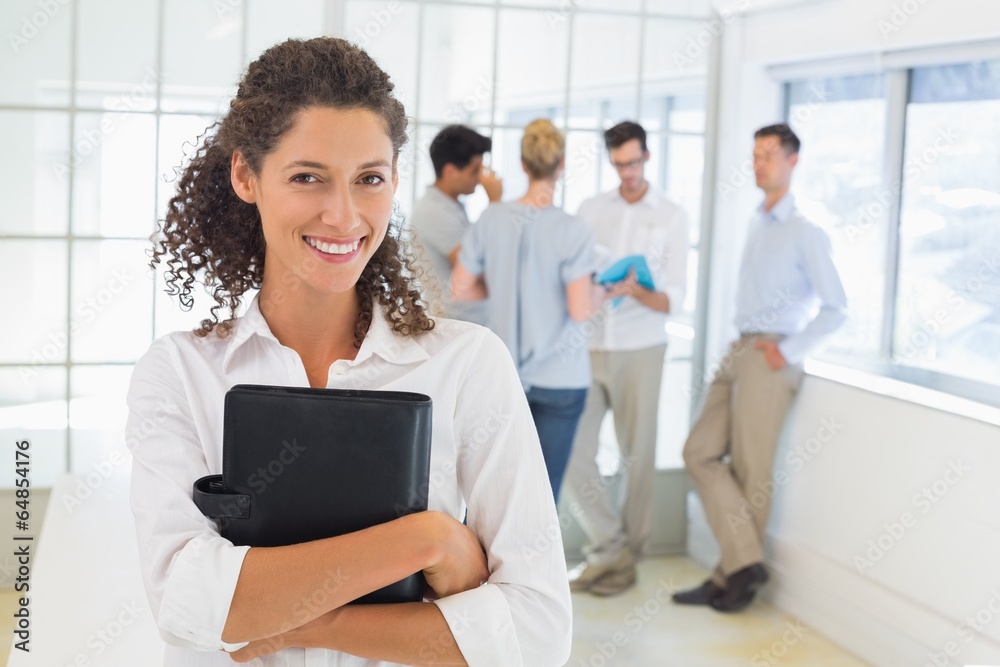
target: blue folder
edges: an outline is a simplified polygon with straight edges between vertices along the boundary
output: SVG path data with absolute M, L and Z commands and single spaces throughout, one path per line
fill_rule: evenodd
M 630 255 L 617 261 L 597 276 L 596 282 L 606 285 L 619 282 L 626 279 L 630 270 L 634 269 L 638 283 L 648 289 L 655 289 L 651 272 L 644 256 L 640 255 Z
M 655 289 L 651 272 L 644 256 L 640 255 L 629 255 L 617 261 L 597 276 L 595 281 L 605 286 L 625 280 L 630 270 L 634 269 L 637 283 L 650 290 Z M 612 301 L 612 307 L 617 307 L 622 300 L 622 296 Z

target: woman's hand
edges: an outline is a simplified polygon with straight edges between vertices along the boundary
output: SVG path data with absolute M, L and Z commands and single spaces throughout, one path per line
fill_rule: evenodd
M 438 598 L 444 597 L 476 588 L 488 579 L 490 573 L 487 566 L 486 555 L 475 533 L 466 526 L 448 515 L 438 512 L 424 512 L 425 519 L 429 524 L 430 535 L 435 545 L 433 563 L 424 569 L 423 573 L 428 584 Z

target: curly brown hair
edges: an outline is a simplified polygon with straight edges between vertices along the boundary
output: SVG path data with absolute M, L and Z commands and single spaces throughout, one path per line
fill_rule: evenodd
M 177 297 L 183 309 L 191 310 L 193 285 L 201 281 L 211 292 L 216 304 L 211 309 L 211 319 L 204 319 L 193 333 L 204 337 L 218 327 L 217 335 L 228 336 L 245 292 L 262 287 L 265 243 L 258 207 L 239 198 L 230 185 L 231 156 L 238 150 L 255 173 L 303 109 L 319 106 L 340 109 L 367 109 L 381 117 L 394 149 L 393 170 L 405 140 L 407 121 L 403 106 L 392 94 L 394 86 L 387 75 L 363 50 L 340 38 L 320 38 L 305 40 L 291 39 L 268 49 L 248 67 L 227 114 L 207 130 L 201 144 L 178 177 L 176 194 L 170 199 L 166 215 L 153 237 L 151 269 L 165 261 L 166 293 Z M 400 242 L 400 221 L 395 209 L 384 239 L 364 269 L 355 287 L 360 305 L 355 331 L 355 346 L 359 348 L 371 324 L 374 299 L 378 300 L 393 331 L 404 336 L 431 330 L 434 325 L 416 283 L 422 272 L 408 248 Z M 219 321 L 218 310 L 229 307 L 229 319 Z

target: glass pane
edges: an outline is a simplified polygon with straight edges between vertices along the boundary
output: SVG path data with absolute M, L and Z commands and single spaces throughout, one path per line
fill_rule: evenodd
M 155 215 L 155 115 L 106 112 L 102 113 L 78 113 L 76 117 L 76 132 L 72 158 L 74 166 L 73 227 L 75 233 L 81 235 L 149 237 Z
M 345 37 L 361 47 L 374 58 L 389 75 L 395 86 L 394 94 L 404 105 L 409 116 L 417 116 L 416 93 L 417 64 L 419 9 L 416 3 L 385 2 L 381 0 L 369 1 L 347 0 L 345 12 Z
M 692 362 L 688 359 L 674 359 L 671 347 L 682 347 L 682 342 L 671 336 L 668 345 L 668 355 L 661 387 L 657 434 L 656 457 L 656 468 L 661 469 L 679 469 L 684 467 L 682 452 L 690 428 Z
M 126 446 L 125 426 L 128 414 L 126 395 L 132 371 L 132 366 L 72 367 L 70 378 L 71 386 L 70 419 L 70 472 L 88 476 L 88 483 L 92 488 L 112 474 L 129 472 L 131 465 L 131 455 Z
M 144 241 L 76 241 L 73 248 L 73 272 L 72 299 L 75 329 L 72 356 L 73 362 L 134 362 L 147 348 L 152 339 L 152 288 L 145 251 L 149 244 Z
M 156 180 L 157 196 L 156 213 L 158 220 L 165 215 L 167 202 L 176 193 L 176 182 L 182 169 L 201 144 L 201 138 L 215 121 L 214 117 L 207 115 L 161 115 L 160 119 L 158 163 Z
M 278 3 L 256 0 L 251 0 L 246 5 L 247 27 L 246 63 L 253 61 L 265 50 L 271 46 L 291 38 L 307 39 L 322 36 L 324 23 L 324 0 L 284 0 Z
M 545 109 L 547 113 L 531 116 L 535 119 L 541 115 L 562 123 L 565 106 L 565 90 L 568 53 L 569 21 L 553 22 L 549 12 L 501 10 L 500 15 L 497 73 L 497 106 L 500 114 L 512 114 L 519 109 Z
M 528 179 L 522 168 L 520 158 L 520 145 L 524 130 L 516 129 L 499 129 L 494 132 L 493 139 L 493 153 L 491 159 L 491 165 L 496 170 L 503 180 L 503 199 L 507 201 L 514 200 L 520 197 L 527 191 Z M 558 197 L 554 201 L 559 202 Z
M 707 71 L 708 58 L 712 42 L 716 39 L 703 20 L 698 21 L 678 19 L 646 19 L 645 24 L 646 33 L 644 42 L 643 73 L 644 89 L 657 94 L 668 91 L 670 83 L 693 76 L 703 76 Z
M 48 368 L 36 366 L 0 368 L 0 454 L 8 461 L 15 461 L 16 441 L 29 439 L 31 460 L 30 479 L 33 488 L 51 487 L 57 476 L 65 472 L 66 416 L 66 370 L 62 368 Z M 0 476 L 0 490 L 13 488 L 14 475 L 9 473 Z
M 397 164 L 397 169 L 399 180 L 395 198 L 399 205 L 401 214 L 406 218 L 413 209 L 414 199 L 414 167 L 416 144 L 416 137 L 415 126 L 411 125 L 407 130 L 408 139 L 401 149 Z
M 240 60 L 244 4 L 236 0 L 223 0 L 219 2 L 205 2 L 201 0 L 164 0 L 163 80 L 161 106 L 162 110 L 174 112 L 183 111 L 220 114 L 227 110 L 229 101 L 235 94 L 242 67 Z
M 593 128 L 600 127 L 601 123 L 601 102 L 597 99 L 581 99 L 577 100 L 571 100 L 567 122 L 567 126 L 573 128 Z
M 563 180 L 565 192 L 564 209 L 575 215 L 583 201 L 599 193 L 599 165 L 606 162 L 603 140 L 600 134 L 595 132 L 577 132 L 569 131 L 567 137 L 566 173 Z
M 0 141 L 9 155 L 18 157 L 0 161 L 0 198 L 5 204 L 5 214 L 0 217 L 0 233 L 26 235 L 64 235 L 67 230 L 69 190 L 69 114 L 57 112 L 34 112 L 0 111 Z
M 12 318 L 18 325 L 0 327 L 0 361 L 36 364 L 65 362 L 69 342 L 67 334 L 67 258 L 66 241 L 29 241 L 7 240 L 0 242 L 0 284 L 18 288 L 5 290 L 5 312 L 14 314 Z
M 699 92 L 674 95 L 671 100 L 669 119 L 669 128 L 676 132 L 692 132 L 703 133 L 705 129 L 705 98 L 704 93 Z
M 155 106 L 158 74 L 156 70 L 157 18 L 157 2 L 149 0 L 81 0 L 76 3 L 79 12 L 78 41 L 76 65 L 78 106 L 106 108 L 120 111 L 129 110 L 153 110 Z
M 708 17 L 712 16 L 712 0 L 646 0 L 646 12 L 651 13 L 657 13 L 678 16 L 685 16 Z M 739 3 L 718 3 L 724 7 L 735 9 Z
M 832 241 L 834 254 L 848 298 L 850 319 L 831 341 L 830 349 L 870 358 L 879 355 L 884 305 L 886 243 L 889 206 L 894 195 L 883 182 L 884 136 L 886 119 L 881 77 L 873 75 L 799 81 L 788 85 L 788 121 L 802 141 L 802 151 L 792 183 L 798 206 L 808 219 L 826 229 Z
M 413 145 L 412 164 L 413 199 L 414 203 L 423 197 L 427 188 L 435 182 L 435 175 L 432 163 L 429 156 L 429 147 L 434 138 L 443 127 L 435 125 L 419 125 L 416 132 L 416 140 Z
M 493 78 L 494 28 L 494 11 L 490 9 L 435 5 L 427 5 L 424 10 L 421 76 L 421 88 L 418 118 L 449 123 L 478 124 L 490 123 L 493 93 L 495 86 Z
M 654 132 L 668 128 L 668 112 L 670 104 L 670 98 L 666 96 L 652 96 L 646 91 L 644 91 L 640 106 L 640 117 L 639 122 L 647 132 Z
M 666 183 L 664 190 L 669 198 L 680 206 L 687 213 L 689 224 L 689 238 L 692 244 L 697 244 L 699 239 L 702 190 L 704 163 L 704 138 L 699 136 L 670 135 L 667 145 Z
M 557 25 L 568 22 L 569 17 L 574 14 L 579 14 L 586 11 L 601 10 L 614 10 L 630 12 L 638 12 L 641 8 L 641 0 L 501 0 L 500 4 L 540 7 L 555 10 L 546 12 L 547 18 L 553 25 Z M 484 2 L 492 3 L 492 0 L 477 0 Z
M 1000 374 L 1000 241 L 1000 170 L 1000 128 L 995 121 L 1000 113 L 1000 60 L 994 62 L 913 70 L 913 100 L 908 104 L 900 234 L 899 286 L 893 356 L 898 362 L 995 384 Z
M 65 2 L 40 3 L 36 0 L 5 0 L 0 6 L 0 25 L 4 25 L 5 41 L 8 46 L 0 50 L 0 104 L 69 106 L 70 100 L 70 55 L 72 11 Z
M 581 13 L 574 18 L 574 31 L 572 52 L 570 92 L 571 104 L 586 103 L 593 100 L 623 99 L 632 101 L 633 108 L 624 115 L 634 116 L 637 91 L 639 60 L 639 49 L 641 22 L 636 18 L 611 15 L 594 15 Z M 585 125 L 581 122 L 578 127 L 595 126 L 600 120 L 595 116 L 589 117 L 573 110 L 571 120 L 594 121 Z
M 625 120 L 635 121 L 636 115 L 636 105 L 637 99 L 633 96 L 620 97 L 604 101 L 602 105 L 602 113 L 603 119 L 602 126 L 606 129 L 611 127 Z

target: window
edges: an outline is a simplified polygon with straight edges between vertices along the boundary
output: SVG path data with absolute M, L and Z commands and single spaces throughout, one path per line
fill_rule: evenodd
M 461 122 L 495 138 L 494 166 L 504 175 L 508 195 L 518 196 L 520 130 L 534 117 L 548 117 L 567 130 L 569 168 L 558 197 L 574 213 L 583 199 L 614 185 L 600 133 L 617 120 L 639 117 L 648 125 L 653 154 L 649 178 L 688 210 L 697 242 L 704 136 L 705 57 L 673 59 L 703 27 L 708 4 L 605 0 L 572 4 L 557 0 L 477 1 L 289 0 L 280 4 L 234 0 L 152 0 L 63 3 L 41 24 L 36 0 L 11 0 L 0 5 L 2 24 L 25 27 L 0 55 L 0 138 L 10 150 L 0 164 L 0 192 L 7 208 L 0 222 L 0 281 L 21 286 L 8 296 L 16 324 L 0 331 L 0 435 L 8 442 L 26 435 L 34 440 L 33 484 L 46 487 L 62 472 L 88 473 L 105 461 L 128 461 L 124 448 L 125 396 L 131 366 L 153 338 L 197 325 L 212 304 L 198 292 L 194 312 L 182 312 L 146 267 L 148 238 L 172 193 L 177 169 L 227 104 L 242 68 L 266 47 L 288 37 L 311 38 L 334 26 L 373 55 L 389 72 L 413 122 L 400 163 L 399 207 L 405 214 L 434 178 L 426 147 L 443 124 Z M 693 335 L 689 312 L 673 329 L 664 395 L 681 395 L 690 382 L 690 341 Z M 689 412 L 664 398 L 670 429 L 661 429 L 660 465 L 678 465 Z M 695 304 L 697 253 L 694 249 L 687 311 Z M 473 219 L 485 205 L 485 197 L 466 202 Z
M 1000 60 L 886 71 L 882 74 L 787 82 L 787 118 L 803 141 L 802 158 L 792 187 L 805 214 L 829 231 L 850 301 L 851 319 L 822 357 L 839 363 L 859 367 L 995 405 L 1000 365 L 1000 232 L 996 222 L 1000 213 L 1000 131 L 994 121 L 1000 111 Z
M 704 159 L 706 51 L 679 59 L 710 13 L 705 3 L 654 3 L 644 11 L 639 0 L 570 3 L 548 0 L 521 2 L 398 2 L 389 13 L 386 3 L 369 0 L 347 0 L 343 33 L 370 52 L 407 91 L 407 113 L 415 119 L 411 152 L 401 168 L 399 199 L 404 216 L 435 179 L 426 148 L 443 125 L 462 122 L 493 138 L 493 151 L 487 159 L 504 179 L 505 199 L 521 196 L 528 184 L 520 165 L 520 141 L 525 124 L 545 116 L 567 132 L 566 172 L 556 192 L 557 202 L 573 213 L 585 199 L 618 184 L 603 145 L 602 131 L 621 120 L 638 118 L 648 130 L 651 155 L 646 178 L 685 208 L 690 218 L 693 247 L 686 310 L 672 321 L 663 396 L 658 463 L 661 467 L 682 466 L 680 453 L 689 425 L 691 350 L 694 337 L 693 312 L 697 297 L 698 240 Z M 464 200 L 469 217 L 475 220 L 488 203 L 481 191 Z
M 895 363 L 987 383 L 1000 384 L 1000 200 L 1000 128 L 995 120 L 1000 116 L 1000 60 L 995 62 L 916 69 L 911 72 L 904 156 L 904 169 L 899 226 L 899 272 L 892 354 Z
M 0 139 L 8 151 L 0 164 L 0 194 L 7 206 L 0 224 L 0 282 L 12 287 L 5 302 L 9 323 L 0 332 L 0 435 L 7 447 L 24 436 L 32 440 L 32 484 L 49 487 L 59 474 L 127 469 L 128 454 L 124 447 L 125 397 L 132 366 L 154 338 L 170 331 L 195 327 L 210 306 L 203 297 L 192 312 L 182 312 L 147 269 L 148 238 L 173 189 L 174 170 L 223 108 L 245 63 L 279 38 L 319 35 L 324 19 L 323 0 L 296 0 L 274 5 L 227 0 L 105 0 L 98 2 L 52 3 L 52 15 L 42 13 L 34 0 L 14 0 L 0 4 L 0 23 L 17 27 L 11 46 L 0 51 Z M 12 477 L 0 481 L 3 488 L 13 484 Z

